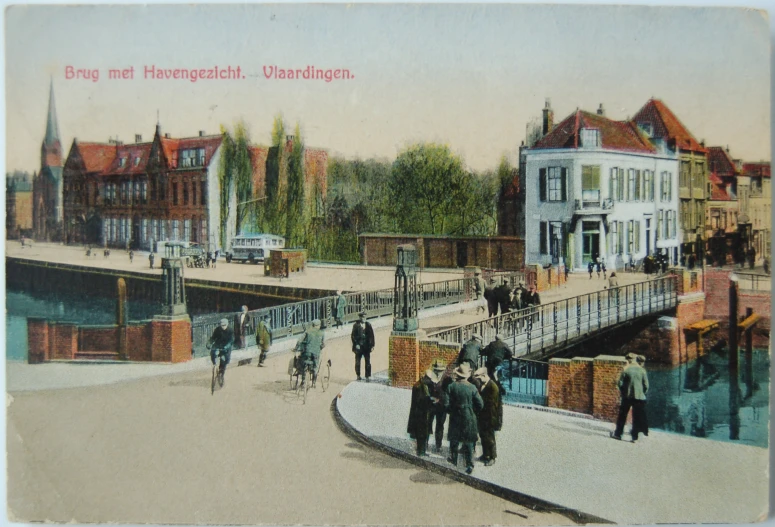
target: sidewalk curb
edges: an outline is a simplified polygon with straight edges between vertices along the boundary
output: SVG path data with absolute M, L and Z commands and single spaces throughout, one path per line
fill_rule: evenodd
M 422 468 L 442 475 L 481 491 L 483 491 L 537 512 L 551 512 L 561 514 L 577 524 L 614 524 L 614 522 L 577 510 L 566 507 L 521 493 L 514 490 L 467 475 L 462 472 L 427 461 L 374 440 L 359 431 L 352 426 L 343 418 L 338 409 L 339 393 L 332 401 L 330 409 L 332 416 L 338 427 L 344 434 L 365 445 L 388 455 L 405 461 Z

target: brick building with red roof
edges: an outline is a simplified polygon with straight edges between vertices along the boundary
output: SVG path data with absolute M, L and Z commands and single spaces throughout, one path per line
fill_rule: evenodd
M 82 142 L 74 140 L 64 166 L 64 210 L 66 242 L 116 247 L 130 247 L 150 250 L 159 241 L 171 240 L 198 243 L 210 251 L 229 249 L 231 239 L 235 235 L 237 200 L 232 188 L 225 230 L 221 229 L 221 189 L 218 175 L 222 135 L 205 135 L 201 130 L 197 137 L 172 138 L 157 125 L 153 140 L 145 143 L 138 134 L 134 143 L 126 144 L 116 141 L 105 143 Z M 305 164 L 308 196 L 325 195 L 327 167 L 327 152 L 319 149 L 305 149 Z M 252 194 L 257 199 L 266 196 L 266 166 L 268 147 L 249 146 L 252 170 Z

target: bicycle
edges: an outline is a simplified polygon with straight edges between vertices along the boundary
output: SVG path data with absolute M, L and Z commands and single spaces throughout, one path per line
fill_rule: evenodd
M 305 361 L 302 365 L 301 352 L 296 348 L 289 364 L 289 379 L 290 389 L 296 392 L 297 396 L 302 398 L 304 404 L 306 404 L 306 400 L 309 390 L 316 387 L 318 378 L 320 378 L 320 385 L 323 392 L 327 390 L 330 384 L 330 371 L 332 363 L 330 359 L 316 361 L 316 366 L 314 369 L 312 361 Z M 300 381 L 303 376 L 304 380 Z

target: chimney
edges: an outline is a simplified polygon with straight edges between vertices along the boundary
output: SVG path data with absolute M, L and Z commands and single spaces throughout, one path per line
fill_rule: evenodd
M 135 141 L 136 143 L 140 143 L 142 142 L 142 138 L 141 134 L 135 134 Z
M 605 116 L 605 111 L 602 103 L 600 103 L 599 107 L 597 110 L 597 115 L 604 116 Z
M 170 134 L 169 133 L 165 133 L 164 135 L 164 139 L 165 138 L 169 139 L 170 138 Z
M 726 147 L 726 151 L 728 154 L 730 150 L 728 144 Z
M 705 148 L 705 139 L 702 139 L 700 142 L 700 146 L 704 148 Z
M 203 130 L 199 130 L 199 137 L 203 137 L 205 135 L 205 131 Z
M 286 136 L 286 140 L 288 143 L 292 143 L 294 139 L 294 135 L 288 135 Z
M 543 113 L 542 132 L 542 136 L 544 136 L 551 132 L 553 128 L 553 111 L 551 108 L 550 100 L 548 97 L 545 101 L 545 107 L 542 112 Z

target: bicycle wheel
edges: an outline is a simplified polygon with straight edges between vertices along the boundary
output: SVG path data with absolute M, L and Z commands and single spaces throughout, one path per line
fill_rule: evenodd
M 308 377 L 305 381 L 304 385 L 302 389 L 303 393 L 303 404 L 306 404 L 307 396 L 308 393 L 312 384 L 313 369 L 310 367 L 307 368 Z
M 213 365 L 211 383 L 211 395 L 213 395 L 215 390 L 216 376 L 216 369 L 215 365 Z
M 331 360 L 329 359 L 325 365 L 325 371 L 323 372 L 323 376 L 321 380 L 321 387 L 323 392 L 325 392 L 329 386 L 330 378 L 330 374 Z

